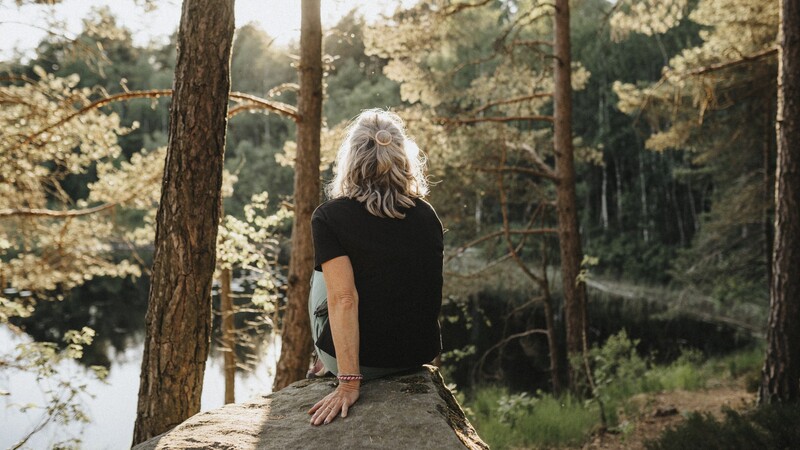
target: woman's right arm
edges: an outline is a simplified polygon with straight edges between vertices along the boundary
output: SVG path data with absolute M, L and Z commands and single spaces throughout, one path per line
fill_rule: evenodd
M 328 311 L 331 331 L 336 351 L 337 364 L 340 374 L 360 374 L 359 356 L 358 295 L 355 285 L 352 265 L 348 256 L 340 256 L 322 263 L 322 268 L 327 288 L 328 300 Z M 360 381 L 340 381 L 339 385 L 335 391 L 327 396 L 312 407 L 309 413 L 314 415 L 311 420 L 311 424 L 329 423 L 341 412 L 342 417 L 346 417 L 349 408 L 359 397 Z

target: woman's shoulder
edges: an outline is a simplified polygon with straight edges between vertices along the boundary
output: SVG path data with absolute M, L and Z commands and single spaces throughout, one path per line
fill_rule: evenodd
M 340 197 L 338 198 L 330 199 L 325 201 L 318 206 L 312 214 L 312 218 L 325 218 L 348 210 L 358 206 L 355 200 L 345 197 Z
M 425 220 L 436 224 L 438 228 L 443 230 L 443 226 L 441 221 L 432 204 L 425 200 L 420 198 L 415 199 L 416 203 L 416 208 L 420 211 L 422 216 L 426 218 Z
M 426 200 L 422 198 L 416 198 L 415 200 L 416 206 L 419 211 L 423 212 L 427 215 L 434 216 L 438 221 L 438 216 L 433 205 Z
M 415 201 L 418 207 L 419 207 L 423 210 L 431 212 L 435 214 L 435 210 L 431 203 L 430 203 L 426 200 L 420 197 L 419 197 L 415 199 Z

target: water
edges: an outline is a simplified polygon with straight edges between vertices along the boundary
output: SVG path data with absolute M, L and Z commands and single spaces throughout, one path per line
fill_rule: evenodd
M 130 447 L 135 418 L 143 344 L 140 336 L 131 340 L 131 346 L 120 352 L 112 351 L 109 373 L 105 383 L 94 381 L 89 370 L 74 360 L 66 361 L 59 366 L 59 376 L 85 380 L 93 397 L 84 397 L 83 401 L 91 419 L 91 423 L 66 425 L 51 423 L 29 441 L 24 448 L 39 449 L 48 449 L 69 438 L 80 438 L 82 442 L 79 447 L 87 449 L 117 449 Z M 43 404 L 43 395 L 33 373 L 8 372 L 0 370 L 0 388 L 11 393 L 0 398 L 0 448 L 9 448 L 36 426 L 42 416 L 42 410 L 36 409 L 23 413 L 10 405 L 30 403 Z M 263 348 L 266 352 L 252 372 L 238 371 L 236 377 L 236 400 L 240 402 L 257 395 L 270 392 L 274 376 L 274 370 L 280 349 L 280 337 L 268 338 Z M 224 381 L 222 352 L 213 352 L 207 363 L 201 405 L 201 410 L 213 409 L 224 405 Z M 4 326 L 0 328 L 0 349 L 9 350 L 19 343 L 32 341 L 27 335 L 17 336 L 8 328 Z
M 80 361 L 65 360 L 57 368 L 57 378 L 86 383 L 88 395 L 81 397 L 82 404 L 90 419 L 90 423 L 51 423 L 31 438 L 23 448 L 36 449 L 50 449 L 69 439 L 78 438 L 82 449 L 117 449 L 130 447 L 135 419 L 143 348 L 148 279 L 142 278 L 137 280 L 104 278 L 94 280 L 71 291 L 63 301 L 39 301 L 32 317 L 14 322 L 25 331 L 16 335 L 7 325 L 0 325 L 0 355 L 13 354 L 16 345 L 27 342 L 61 342 L 65 331 L 89 326 L 97 332 L 93 344 L 84 349 L 84 356 Z M 238 362 L 247 366 L 249 370 L 237 370 L 235 393 L 238 402 L 270 392 L 280 351 L 280 337 L 272 335 L 270 317 L 251 308 L 236 315 L 236 327 L 240 335 L 236 351 Z M 18 405 L 30 404 L 46 405 L 43 389 L 55 387 L 37 383 L 35 374 L 0 367 L 0 392 L 7 391 L 10 395 L 0 395 L 0 448 L 9 448 L 34 429 L 43 417 L 43 409 L 34 408 L 22 413 Z M 224 404 L 224 367 L 223 354 L 218 348 L 220 319 L 215 315 L 211 349 L 205 372 L 200 410 L 214 409 Z M 98 381 L 89 368 L 90 364 L 108 367 L 108 376 L 105 382 Z M 234 298 L 237 306 L 245 306 L 246 298 Z M 214 310 L 218 311 L 219 299 L 214 295 Z

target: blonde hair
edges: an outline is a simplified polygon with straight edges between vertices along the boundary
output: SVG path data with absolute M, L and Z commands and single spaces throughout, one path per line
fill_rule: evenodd
M 363 110 L 347 127 L 346 136 L 337 153 L 334 180 L 326 186 L 326 193 L 330 199 L 344 197 L 351 198 L 363 203 L 368 211 L 375 216 L 401 219 L 406 216 L 398 208 L 414 206 L 414 199 L 424 197 L 428 192 L 428 183 L 423 173 L 425 160 L 417 145 L 406 135 L 402 119 L 394 113 L 378 109 Z

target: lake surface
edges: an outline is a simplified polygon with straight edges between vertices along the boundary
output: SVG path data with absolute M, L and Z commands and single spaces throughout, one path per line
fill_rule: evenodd
M 0 325 L 0 355 L 14 354 L 15 345 L 34 341 L 59 342 L 66 330 L 90 326 L 97 332 L 92 346 L 86 347 L 82 361 L 68 360 L 59 365 L 57 378 L 66 378 L 87 383 L 88 395 L 81 398 L 84 410 L 90 416 L 90 423 L 51 423 L 31 438 L 23 448 L 34 449 L 50 449 L 72 438 L 79 438 L 81 449 L 115 449 L 130 448 L 135 420 L 144 337 L 144 319 L 147 295 L 147 280 L 101 280 L 75 289 L 63 302 L 39 302 L 33 316 L 19 324 L 26 332 L 17 334 L 7 325 Z M 236 352 L 239 363 L 249 368 L 237 370 L 235 385 L 236 401 L 241 402 L 257 395 L 270 393 L 280 349 L 280 337 L 271 332 L 271 323 L 263 314 L 237 313 L 237 328 L 244 331 Z M 53 387 L 37 383 L 35 374 L 4 369 L 0 373 L 0 391 L 7 391 L 10 395 L 0 395 L 0 448 L 10 448 L 31 431 L 43 418 L 43 410 L 37 407 L 21 413 L 18 406 L 33 403 L 41 406 L 45 404 L 43 390 Z M 205 371 L 201 410 L 213 409 L 224 405 L 224 360 L 217 342 L 219 338 L 219 317 L 215 316 L 211 348 Z M 88 365 L 103 365 L 109 369 L 105 382 L 97 381 Z M 218 309 L 218 297 L 214 295 L 214 305 Z

